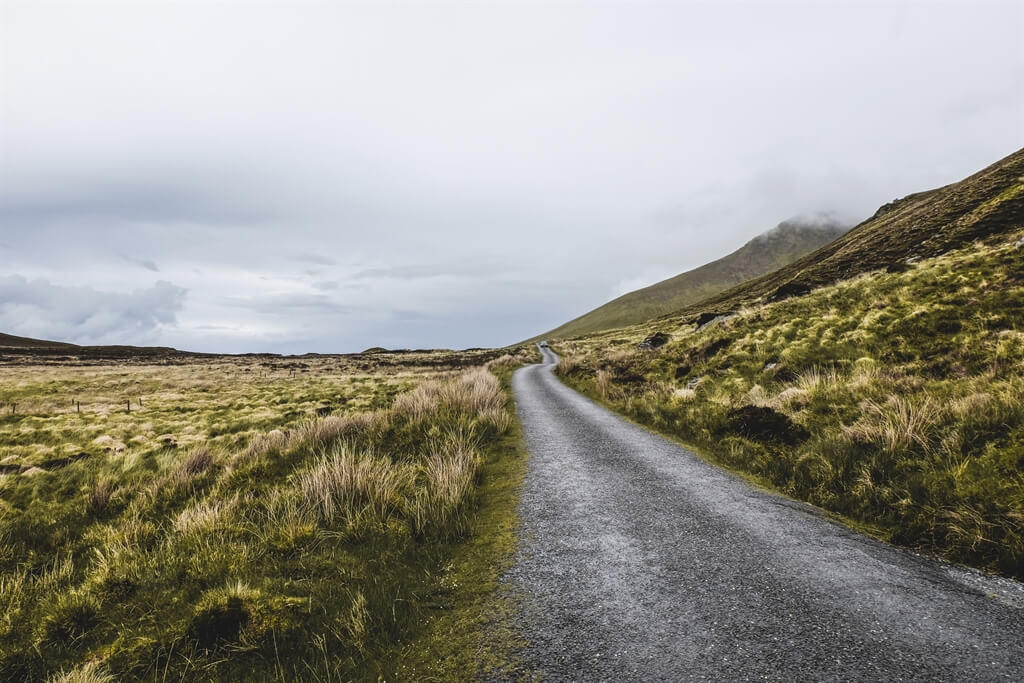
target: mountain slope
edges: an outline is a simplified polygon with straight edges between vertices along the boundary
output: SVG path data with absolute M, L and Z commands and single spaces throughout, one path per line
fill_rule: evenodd
M 719 293 L 737 284 L 773 271 L 831 242 L 850 229 L 831 218 L 819 217 L 812 219 L 792 219 L 753 239 L 736 251 L 715 261 L 644 288 L 623 295 L 537 338 L 565 338 L 630 325 L 675 311 Z
M 874 215 L 831 243 L 775 271 L 679 309 L 674 314 L 686 318 L 710 311 L 723 312 L 734 311 L 744 306 L 805 294 L 815 288 L 883 268 L 892 271 L 905 270 L 907 262 L 937 256 L 974 241 L 986 241 L 1008 234 L 1024 226 L 1024 152 L 1023 148 L 959 182 L 899 199 L 882 206 Z
M 35 339 L 0 333 L 0 348 L 31 349 L 69 349 L 78 348 L 74 344 Z

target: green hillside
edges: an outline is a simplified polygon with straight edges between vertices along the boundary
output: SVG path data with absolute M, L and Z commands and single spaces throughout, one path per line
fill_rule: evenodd
M 847 226 L 828 218 L 792 219 L 753 239 L 736 251 L 715 261 L 644 288 L 623 295 L 537 338 L 566 338 L 632 324 L 670 313 L 715 295 L 737 284 L 773 271 L 831 242 L 848 230 Z
M 882 206 L 874 215 L 831 243 L 775 271 L 679 309 L 674 313 L 685 317 L 694 317 L 702 313 L 736 311 L 743 307 L 806 293 L 815 288 L 878 269 L 897 271 L 907 269 L 908 263 L 942 254 L 977 240 L 989 240 L 1008 233 L 1024 225 L 1024 152 L 1023 148 L 961 181 L 936 189 L 913 194 Z
M 757 478 L 761 483 L 854 520 L 883 538 L 1020 578 L 1024 576 L 1024 224 L 1024 152 L 1018 152 L 961 182 L 895 202 L 832 244 L 786 268 L 677 314 L 630 327 L 554 343 L 562 358 L 558 373 L 569 383 L 633 419 L 687 443 L 720 464 Z M 736 313 L 699 326 L 694 313 Z M 664 344 L 654 350 L 637 345 L 656 331 Z

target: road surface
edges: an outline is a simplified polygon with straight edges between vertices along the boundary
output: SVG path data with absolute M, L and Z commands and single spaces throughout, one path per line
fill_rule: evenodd
M 519 369 L 512 384 L 531 458 L 521 501 L 522 539 L 516 565 L 505 578 L 522 601 L 522 625 L 528 644 L 522 653 L 522 668 L 547 680 L 947 680 L 951 681 L 1024 680 L 1024 585 L 959 568 L 879 543 L 822 517 L 814 508 L 759 490 L 704 461 L 683 448 L 627 422 L 560 383 L 552 372 L 557 356 L 543 347 L 544 363 Z

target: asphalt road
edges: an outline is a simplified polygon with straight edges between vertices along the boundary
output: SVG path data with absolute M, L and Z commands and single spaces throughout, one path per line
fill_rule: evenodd
M 814 508 L 758 490 L 678 446 L 629 423 L 558 382 L 552 373 L 555 355 L 544 348 L 545 364 L 521 368 L 514 377 L 514 389 L 531 459 L 521 502 L 522 540 L 516 565 L 505 578 L 522 601 L 522 626 L 528 644 L 522 653 L 522 670 L 549 680 L 946 680 L 951 681 L 1024 680 L 1024 585 L 946 564 L 879 543 L 822 517 Z

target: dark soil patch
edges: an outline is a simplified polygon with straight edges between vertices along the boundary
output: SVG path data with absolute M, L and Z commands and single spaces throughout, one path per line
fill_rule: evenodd
M 199 647 L 208 650 L 222 644 L 237 642 L 242 630 L 249 622 L 249 614 L 244 608 L 242 600 L 237 597 L 229 597 L 225 606 L 217 606 L 201 611 L 193 619 L 188 632 L 189 638 L 195 641 Z
M 794 297 L 806 295 L 812 291 L 812 286 L 804 282 L 796 281 L 792 281 L 782 285 L 775 290 L 775 292 L 768 297 L 768 302 L 775 302 Z
M 809 435 L 805 429 L 792 421 L 789 417 L 770 408 L 748 405 L 730 411 L 728 415 L 728 429 L 740 435 L 753 440 L 764 442 L 775 442 L 790 445 L 795 445 L 807 439 Z
M 799 377 L 798 373 L 790 367 L 782 366 L 775 369 L 773 376 L 774 380 L 779 383 L 788 384 L 796 381 Z
M 701 355 L 705 360 L 709 360 L 723 350 L 727 348 L 731 345 L 733 340 L 729 338 L 722 338 L 711 343 L 701 350 Z
M 79 461 L 89 458 L 91 454 L 84 452 L 80 452 L 80 453 L 62 458 L 50 459 L 38 465 L 39 468 L 49 471 L 62 468 Z

